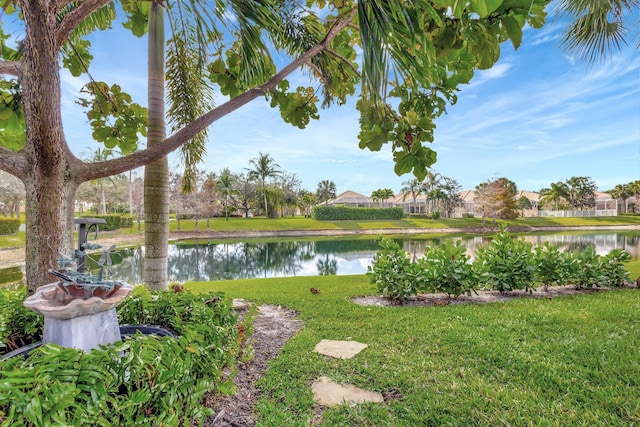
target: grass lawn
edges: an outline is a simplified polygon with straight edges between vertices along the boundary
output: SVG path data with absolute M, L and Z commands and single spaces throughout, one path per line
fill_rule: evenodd
M 302 331 L 290 340 L 258 384 L 264 395 L 258 402 L 259 426 L 308 426 L 320 410 L 313 402 L 310 385 L 318 376 L 326 375 L 337 381 L 380 392 L 389 397 L 384 403 L 323 410 L 320 424 L 327 426 L 426 426 L 455 425 L 616 426 L 640 423 L 640 359 L 637 355 L 640 344 L 640 290 L 598 291 L 583 295 L 537 300 L 529 299 L 482 305 L 431 307 L 361 307 L 349 301 L 352 296 L 375 293 L 366 276 L 330 276 L 277 279 L 257 279 L 188 284 L 187 289 L 224 291 L 228 296 L 245 298 L 255 302 L 282 305 L 298 312 L 305 325 Z M 313 352 L 313 347 L 322 339 L 352 339 L 368 344 L 368 348 L 351 360 L 333 360 Z M 311 294 L 310 287 L 320 289 L 320 294 Z M 631 276 L 640 269 L 633 263 Z
M 210 220 L 208 230 L 206 220 L 199 220 L 199 232 L 249 232 L 256 231 L 275 232 L 289 230 L 355 230 L 423 228 L 426 232 L 430 229 L 461 229 L 479 227 L 483 226 L 481 219 L 475 218 L 432 219 L 416 218 L 409 218 L 393 221 L 318 221 L 310 218 L 292 217 L 274 219 L 256 218 L 231 218 L 227 221 L 223 218 L 217 218 Z M 571 227 L 575 226 L 594 227 L 603 227 L 633 225 L 640 226 L 640 216 L 617 216 L 615 217 L 576 218 L 524 218 L 512 220 L 500 220 L 496 223 L 510 226 L 533 227 Z M 25 232 L 20 232 L 14 235 L 0 235 L 0 248 L 24 246 Z M 116 233 L 123 236 L 134 235 L 139 238 L 137 223 L 134 223 L 133 227 L 107 233 Z M 180 231 L 192 232 L 195 230 L 195 220 L 180 220 Z M 170 232 L 178 231 L 178 224 L 177 220 L 170 220 Z M 491 225 L 491 221 L 487 221 L 487 225 Z

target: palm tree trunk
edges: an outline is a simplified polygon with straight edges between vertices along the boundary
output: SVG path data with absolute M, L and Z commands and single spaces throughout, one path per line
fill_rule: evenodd
M 151 290 L 167 290 L 168 272 L 169 198 L 168 184 L 169 178 L 167 157 L 145 166 L 144 191 L 145 229 L 145 248 L 144 281 Z M 164 113 L 164 8 L 160 3 L 152 2 L 149 20 L 149 50 L 148 77 L 149 81 L 148 98 L 148 146 L 161 143 L 166 137 Z

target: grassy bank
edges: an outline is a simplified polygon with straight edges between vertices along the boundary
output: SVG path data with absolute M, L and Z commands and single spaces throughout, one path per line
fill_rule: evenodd
M 640 362 L 636 355 L 640 340 L 640 294 L 638 290 L 597 291 L 583 295 L 537 300 L 530 299 L 482 305 L 434 307 L 363 307 L 349 302 L 352 296 L 374 293 L 373 287 L 364 276 L 280 278 L 189 284 L 188 288 L 196 290 L 221 290 L 233 297 L 245 298 L 256 302 L 282 305 L 298 312 L 304 323 L 304 329 L 288 343 L 258 385 L 264 394 L 257 405 L 262 426 L 304 426 L 312 424 L 321 409 L 313 403 L 310 385 L 318 376 L 326 375 L 337 381 L 381 392 L 387 397 L 385 403 L 323 410 L 320 425 L 333 426 L 356 425 L 395 426 L 435 425 L 629 425 L 640 422 Z M 354 339 L 370 346 L 352 360 L 335 360 L 313 353 L 313 347 L 322 339 Z M 320 289 L 320 294 L 310 293 L 310 287 Z
M 227 233 L 276 232 L 289 231 L 315 231 L 319 233 L 325 230 L 344 231 L 387 229 L 385 230 L 422 229 L 426 232 L 430 230 L 439 229 L 473 230 L 482 227 L 482 220 L 477 218 L 431 219 L 411 218 L 395 221 L 318 221 L 310 218 L 297 217 L 291 218 L 266 219 L 262 218 L 231 218 L 227 221 L 221 217 L 210 220 L 208 229 L 206 220 L 200 220 L 198 226 L 198 232 L 204 234 Z M 506 225 L 512 227 L 591 227 L 640 226 L 640 216 L 618 216 L 616 217 L 577 218 L 526 218 L 504 221 L 497 221 L 497 225 Z M 0 248 L 17 247 L 24 246 L 25 232 L 20 232 L 16 234 L 0 236 Z M 179 237 L 178 231 L 192 233 L 196 232 L 195 220 L 181 220 L 179 231 L 177 220 L 170 220 L 170 230 L 175 237 Z M 124 228 L 113 232 L 103 233 L 99 236 L 119 236 L 125 239 L 129 236 L 139 241 L 142 231 L 138 231 L 137 224 L 130 228 Z M 487 221 L 487 226 L 492 226 L 491 221 Z

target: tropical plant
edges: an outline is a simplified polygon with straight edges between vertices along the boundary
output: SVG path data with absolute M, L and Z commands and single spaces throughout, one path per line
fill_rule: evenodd
M 378 202 L 380 207 L 382 207 L 383 203 L 393 196 L 393 192 L 391 189 L 387 188 L 383 188 L 383 189 L 374 190 L 371 195 L 371 197 L 374 202 Z
M 424 254 L 424 258 L 420 260 L 421 267 L 424 269 L 425 290 L 433 292 L 441 292 L 455 298 L 463 294 L 471 295 L 471 292 L 474 291 L 477 283 L 477 277 L 471 263 L 469 263 L 470 257 L 466 252 L 466 248 L 459 240 L 454 243 L 446 241 L 438 247 L 434 246 L 427 246 Z
M 423 192 L 424 186 L 422 182 L 415 178 L 404 182 L 403 181 L 401 190 L 399 191 L 403 194 L 402 198 L 403 202 L 405 201 L 407 196 L 411 194 L 412 202 L 413 202 L 412 209 L 410 209 L 410 213 L 415 214 L 417 213 L 417 209 L 416 204 L 417 196 Z
M 557 245 L 553 245 L 546 241 L 543 245 L 539 245 L 535 247 L 534 258 L 534 262 L 536 270 L 536 280 L 541 283 L 545 291 L 548 289 L 548 286 L 561 286 L 567 284 L 573 274 L 573 269 L 575 262 L 570 253 L 561 251 Z
M 568 200 L 569 196 L 569 188 L 565 182 L 559 181 L 561 182 L 551 183 L 550 187 L 541 189 L 539 193 L 541 197 L 539 202 L 543 206 L 553 203 L 554 207 L 554 210 L 558 210 L 560 201 L 564 199 L 564 200 Z
M 248 178 L 257 180 L 260 182 L 264 205 L 265 217 L 269 218 L 267 197 L 266 184 L 266 179 L 272 177 L 278 176 L 281 172 L 280 166 L 275 161 L 269 154 L 265 154 L 259 153 L 258 157 L 249 161 L 250 168 L 247 169 L 248 173 Z
M 479 248 L 476 252 L 476 258 L 474 266 L 479 274 L 480 279 L 488 288 L 497 290 L 502 293 L 517 290 L 524 290 L 529 292 L 535 289 L 533 285 L 535 280 L 535 266 L 532 251 L 532 245 L 521 238 L 515 238 L 502 227 L 500 232 L 496 234 L 486 248 Z
M 231 173 L 228 169 L 224 169 L 215 184 L 216 189 L 222 196 L 222 203 L 225 216 L 225 220 L 228 221 L 229 212 L 230 204 L 230 197 L 234 192 L 234 184 L 233 179 Z
M 323 180 L 318 183 L 316 193 L 316 197 L 320 203 L 324 202 L 328 206 L 328 200 L 336 198 L 336 186 L 334 182 L 329 180 Z
M 424 272 L 419 263 L 412 262 L 408 253 L 400 248 L 399 244 L 391 240 L 382 238 L 379 243 L 381 249 L 373 258 L 372 265 L 368 267 L 366 275 L 369 277 L 371 283 L 375 284 L 378 292 L 400 303 L 407 301 L 410 297 L 417 294 L 419 290 L 424 287 Z
M 600 264 L 598 269 L 603 279 L 607 286 L 622 287 L 630 282 L 629 271 L 624 264 L 629 262 L 632 260 L 632 256 L 622 249 L 617 248 L 611 251 L 606 255 L 600 258 Z
M 637 10 L 639 4 L 637 0 L 592 1 L 588 0 L 561 0 L 558 4 L 558 9 L 561 14 L 567 15 L 573 20 L 565 31 L 562 45 L 570 50 L 577 52 L 584 59 L 592 63 L 600 57 L 605 57 L 612 52 L 620 49 L 620 45 L 625 43 L 629 27 L 625 19 L 637 25 Z
M 589 289 L 595 287 L 599 287 L 606 284 L 603 277 L 600 273 L 599 268 L 601 264 L 601 256 L 596 253 L 594 245 L 588 245 L 585 249 L 578 251 L 574 251 L 572 254 L 572 260 L 575 264 L 572 273 L 571 281 L 573 282 L 576 289 Z
M 616 200 L 621 199 L 623 203 L 623 207 L 625 214 L 627 211 L 627 199 L 632 196 L 631 189 L 629 184 L 618 184 L 611 190 L 606 192 L 616 201 L 616 205 L 615 210 L 618 211 L 618 204 Z

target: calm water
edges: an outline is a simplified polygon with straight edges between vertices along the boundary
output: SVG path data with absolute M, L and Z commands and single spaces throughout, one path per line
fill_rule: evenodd
M 340 240 L 327 241 L 285 242 L 210 243 L 206 241 L 195 243 L 176 243 L 169 246 L 169 281 L 204 281 L 242 278 L 364 274 L 378 248 L 377 240 Z M 524 237 L 535 245 L 550 241 L 565 250 L 581 249 L 592 243 L 599 254 L 605 254 L 616 248 L 623 248 L 636 259 L 640 259 L 640 233 L 619 232 L 601 233 L 584 233 L 538 234 Z M 119 249 L 112 257 L 111 278 L 133 283 L 141 283 L 145 247 Z M 414 256 L 420 256 L 427 245 L 438 245 L 446 239 L 418 239 L 408 236 L 394 239 Z M 450 238 L 462 241 L 470 253 L 490 239 L 486 236 L 467 236 Z M 22 268 L 0 269 L 0 284 L 21 280 Z

